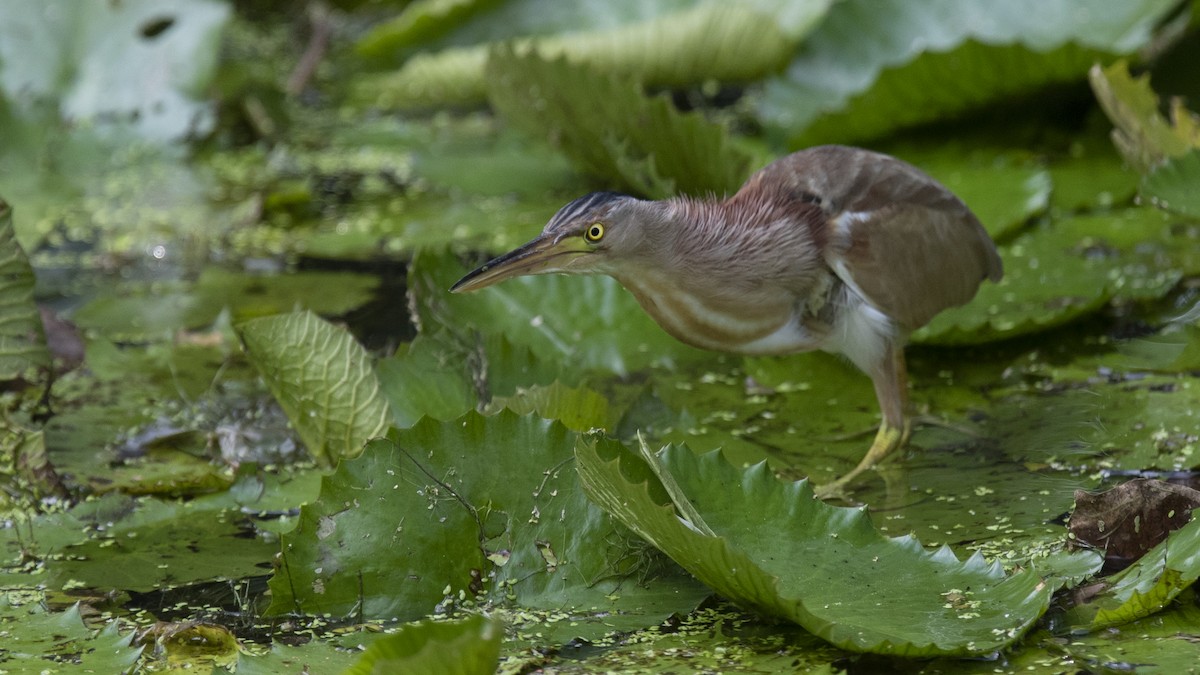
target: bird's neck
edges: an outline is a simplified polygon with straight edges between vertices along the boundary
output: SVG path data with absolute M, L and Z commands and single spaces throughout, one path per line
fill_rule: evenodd
M 793 323 L 794 313 L 806 303 L 802 298 L 815 286 L 818 270 L 817 255 L 802 225 L 772 205 L 734 200 L 718 201 L 677 198 L 656 202 L 641 202 L 637 219 L 642 240 L 637 258 L 625 260 L 608 272 L 633 293 L 641 305 L 665 330 L 682 341 L 702 348 L 747 353 L 773 353 L 792 350 L 810 337 L 780 332 Z

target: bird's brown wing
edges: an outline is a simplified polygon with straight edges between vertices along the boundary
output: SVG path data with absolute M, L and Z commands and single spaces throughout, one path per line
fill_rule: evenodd
M 818 205 L 825 217 L 821 227 L 812 228 L 812 238 L 838 276 L 906 330 L 918 329 L 943 309 L 970 301 L 985 278 L 997 281 L 1002 277 L 1002 265 L 991 239 L 969 208 L 944 186 L 914 166 L 887 155 L 856 148 L 832 145 L 797 152 L 775 161 L 750 178 L 739 194 L 769 193 L 804 210 Z
M 972 299 L 984 278 L 999 280 L 1002 274 L 999 258 L 989 237 L 965 206 L 960 209 L 940 209 L 913 203 L 896 203 L 868 212 L 847 212 L 835 217 L 835 245 L 829 249 L 827 260 L 841 278 L 861 293 L 871 304 L 885 313 L 905 329 L 914 331 L 946 308 L 963 304 Z

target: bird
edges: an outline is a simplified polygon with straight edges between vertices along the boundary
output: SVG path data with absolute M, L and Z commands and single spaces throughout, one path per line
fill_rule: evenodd
M 816 490 L 819 497 L 843 496 L 846 486 L 907 443 L 911 430 L 904 348 L 909 335 L 944 310 L 970 302 L 985 279 L 998 284 L 1004 269 L 993 240 L 967 205 L 942 184 L 912 164 L 886 154 L 849 146 L 823 145 L 782 156 L 750 176 L 731 197 L 677 196 L 655 201 L 607 191 L 589 193 L 562 206 L 533 240 L 478 267 L 451 286 L 454 293 L 479 290 L 513 277 L 541 274 L 607 274 L 624 286 L 663 330 L 682 342 L 703 349 L 745 355 L 777 355 L 818 350 L 843 355 L 872 380 L 882 420 L 870 447 L 856 468 Z

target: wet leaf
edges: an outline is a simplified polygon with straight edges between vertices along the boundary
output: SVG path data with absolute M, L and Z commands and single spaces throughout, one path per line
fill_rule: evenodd
M 1039 462 L 1063 462 L 1072 467 L 1086 467 L 1092 470 L 1142 471 L 1155 469 L 1169 471 L 1191 470 L 1200 462 L 1195 456 L 1196 418 L 1200 411 L 1200 389 L 1189 374 L 1147 376 L 1140 374 L 1126 378 L 1118 373 L 1098 374 L 1083 382 L 1065 376 L 1039 392 L 1021 392 L 1006 396 L 1004 391 L 997 391 L 997 402 L 990 411 L 997 433 L 1003 438 L 1006 451 L 1018 457 Z
M 835 4 L 782 76 L 770 82 L 759 112 L 770 132 L 787 138 L 791 147 L 860 140 L 880 136 L 895 129 L 951 117 L 1026 94 L 1055 83 L 1078 81 L 1095 61 L 1136 50 L 1150 41 L 1156 23 L 1177 5 L 1171 0 L 1142 0 L 1121 5 L 1119 11 L 1091 12 L 1086 0 L 1025 1 L 996 4 L 984 0 L 936 2 L 853 0 Z
M 504 631 L 501 621 L 479 614 L 474 614 L 464 619 L 453 621 L 429 621 L 406 624 L 397 632 L 373 642 L 353 666 L 344 671 L 342 675 L 368 675 L 385 672 L 437 673 L 447 675 L 490 675 L 496 671 Z
M 544 59 L 536 53 L 499 49 L 490 54 L 487 69 L 488 96 L 494 108 L 512 125 L 525 130 L 529 135 L 553 139 L 582 170 L 627 191 L 662 199 L 678 192 L 695 195 L 731 193 L 746 179 L 751 171 L 750 156 L 731 144 L 726 131 L 695 113 L 680 114 L 666 97 L 646 97 L 636 82 L 562 59 Z
M 1111 571 L 1123 569 L 1165 539 L 1169 533 L 1180 528 L 1190 520 L 1193 509 L 1200 505 L 1200 491 L 1158 480 L 1135 478 L 1096 495 L 1080 490 L 1075 494 L 1076 508 L 1069 521 L 1070 532 L 1080 544 L 1103 552 L 1107 569 Z
M 962 562 L 947 548 L 927 553 L 913 537 L 890 539 L 879 534 L 862 509 L 832 507 L 814 499 L 806 482 L 785 483 L 772 476 L 764 463 L 743 471 L 735 468 L 714 452 L 699 458 L 687 449 L 669 445 L 657 456 L 638 457 L 614 441 L 589 439 L 576 446 L 581 478 L 591 497 L 722 595 L 761 612 L 790 619 L 843 649 L 912 656 L 983 654 L 1012 643 L 1040 617 L 1048 605 L 1051 589 L 1029 570 L 1006 576 L 998 565 L 987 565 L 979 555 Z M 656 472 L 671 474 L 682 492 L 669 497 Z M 648 462 L 662 462 L 654 471 Z M 748 523 L 746 513 L 758 514 Z
M 1124 158 L 1142 172 L 1146 172 L 1170 158 L 1181 157 L 1200 147 L 1200 118 L 1186 110 L 1178 99 L 1171 104 L 1171 119 L 1167 120 L 1160 114 L 1158 97 L 1151 88 L 1148 73 L 1136 78 L 1131 76 L 1126 60 L 1119 60 L 1105 68 L 1095 64 L 1089 71 L 1089 80 L 1097 99 L 1116 127 L 1113 132 L 1113 142 Z
M 1154 299 L 1166 295 L 1186 273 L 1193 273 L 1200 264 L 1199 234 L 1196 230 L 1178 226 L 1166 215 L 1147 208 L 1131 208 L 1099 213 L 1070 216 L 1042 225 L 998 248 L 1005 263 L 1005 278 L 998 284 L 983 283 L 976 297 L 966 306 L 946 310 L 913 336 L 913 341 L 931 344 L 970 344 L 1008 338 L 1058 326 L 1099 309 L 1111 299 Z
M 550 385 L 520 388 L 510 396 L 495 399 L 491 407 L 497 409 L 506 408 L 520 415 L 534 413 L 543 418 L 557 420 L 572 430 L 583 431 L 612 428 L 612 424 L 608 400 L 596 391 L 583 387 L 573 388 L 556 381 Z
M 559 423 L 530 416 L 520 417 L 507 410 L 489 418 L 473 413 L 446 424 L 428 419 L 369 444 L 361 457 L 345 462 L 323 482 L 321 498 L 301 509 L 300 525 L 283 537 L 283 563 L 271 582 L 273 601 L 269 613 L 300 611 L 341 615 L 358 612 L 369 618 L 385 617 L 416 618 L 431 613 L 437 604 L 477 600 L 524 608 L 568 610 L 586 617 L 594 612 L 599 625 L 652 625 L 667 614 L 699 601 L 698 589 L 689 582 L 656 569 L 633 548 L 625 530 L 586 499 L 570 467 L 575 435 Z M 644 587 L 640 575 L 654 582 Z M 593 633 L 596 628 L 570 628 Z
M 71 317 L 80 327 L 102 331 L 111 339 L 162 339 L 182 329 L 198 330 L 211 327 L 226 309 L 233 323 L 303 309 L 327 315 L 344 314 L 363 304 L 378 285 L 378 279 L 363 274 L 312 272 L 278 275 L 246 274 L 209 266 L 194 284 L 164 282 L 149 290 L 143 285 L 133 290 L 120 286 L 99 293 Z
M 101 631 L 95 632 L 85 624 L 78 603 L 63 612 L 49 612 L 41 600 L 22 605 L 12 602 L 17 594 L 12 593 L 0 600 L 0 627 L 5 639 L 5 647 L 0 659 L 0 666 L 11 672 L 51 672 L 51 665 L 57 672 L 126 672 L 134 667 L 142 651 L 141 647 L 131 646 L 133 631 L 122 636 L 117 622 L 108 623 Z
M 277 547 L 254 536 L 244 514 L 224 504 L 197 500 L 179 503 L 148 498 L 132 499 L 123 495 L 111 494 L 79 504 L 68 512 L 42 516 L 31 525 L 37 541 L 34 550 L 46 555 L 44 583 L 54 589 L 86 588 L 105 593 L 116 591 L 149 592 L 171 586 L 261 574 Z
M 638 80 L 649 87 L 662 88 L 685 86 L 710 80 L 740 82 L 753 81 L 785 64 L 797 42 L 817 23 L 831 3 L 823 0 L 796 3 L 776 0 L 759 0 L 753 3 L 699 2 L 687 8 L 612 28 L 569 32 L 515 41 L 521 49 L 532 47 L 551 58 L 562 56 L 574 62 L 589 64 L 606 75 Z M 411 57 L 397 73 L 374 78 L 365 78 L 356 91 L 358 99 L 387 107 L 412 107 L 480 105 L 490 85 L 484 71 L 495 43 L 486 43 Z M 544 14 L 557 14 L 561 9 L 541 2 L 523 2 L 526 7 L 541 7 Z M 606 22 L 611 22 L 613 12 L 605 10 Z M 503 26 L 502 17 L 490 16 L 492 20 Z
M 196 457 L 186 452 L 175 450 L 157 450 L 136 458 L 125 458 L 112 466 L 102 475 L 77 476 L 76 480 L 87 483 L 95 494 L 117 491 L 132 495 L 157 495 L 166 497 L 185 498 L 224 490 L 230 487 L 233 481 L 232 473 L 225 467 L 203 458 Z
M 1142 193 L 1150 198 L 1156 206 L 1194 218 L 1200 218 L 1200 191 L 1195 190 L 1200 181 L 1200 150 L 1192 150 L 1186 154 L 1168 159 L 1143 178 Z
M 358 651 L 352 651 L 326 640 L 313 640 L 297 645 L 287 645 L 280 641 L 273 642 L 268 653 L 258 654 L 241 651 L 234 671 L 240 675 L 278 675 L 282 673 L 302 673 L 306 668 L 311 673 L 340 673 L 353 664 L 359 655 Z
M 1081 635 L 1077 631 L 1067 640 L 1054 640 L 1051 651 L 1057 654 L 1054 660 L 1058 668 L 1068 672 L 1075 664 L 1084 663 L 1111 671 L 1128 671 L 1133 667 L 1138 671 L 1168 673 L 1187 673 L 1196 671 L 1196 628 L 1200 623 L 1200 605 L 1192 588 L 1179 596 L 1171 606 L 1149 617 L 1116 627 Z M 1035 669 L 1048 663 L 1043 649 L 1028 649 L 1009 665 L 1015 671 L 1025 665 L 1027 669 Z
M 283 408 L 313 457 L 325 466 L 333 466 L 340 458 L 356 456 L 368 440 L 383 433 L 391 415 L 368 355 L 349 333 L 326 322 L 309 311 L 253 320 L 239 325 L 239 331 L 250 358 Z
M 27 377 L 34 377 L 36 369 L 49 368 L 50 362 L 41 317 L 33 299 L 35 280 L 33 270 L 16 238 L 12 222 L 12 208 L 0 197 L 0 383 Z
M 221 31 L 231 12 L 227 5 L 213 0 L 133 0 L 116 4 L 75 3 L 70 0 L 51 0 L 30 4 L 5 4 L 0 10 L 0 82 L 6 95 L 17 101 L 48 97 L 58 100 L 63 118 L 119 126 L 129 124 L 143 137 L 161 140 L 177 140 L 193 132 L 208 133 L 214 122 L 211 108 L 201 98 L 216 68 Z
M 1200 575 L 1200 519 L 1194 519 L 1186 525 L 1171 534 L 1128 568 L 1106 579 L 1103 590 L 1088 602 L 1072 608 L 1067 614 L 1067 620 L 1071 625 L 1093 631 L 1112 626 L 1116 626 L 1149 616 L 1164 608 L 1183 591 L 1191 586 Z
M 433 39 L 448 32 L 471 16 L 489 10 L 500 4 L 503 0 L 417 0 L 408 4 L 398 16 L 373 28 L 355 44 L 358 54 L 370 57 L 383 57 L 391 55 L 398 51 Z
M 1067 212 L 1072 212 L 1090 209 L 1119 207 L 1129 204 L 1137 192 L 1137 174 L 1126 166 L 1109 143 L 1105 141 L 1105 148 L 1096 148 L 1089 142 L 1068 157 L 1051 163 L 1048 168 L 1052 181 L 1051 207 Z

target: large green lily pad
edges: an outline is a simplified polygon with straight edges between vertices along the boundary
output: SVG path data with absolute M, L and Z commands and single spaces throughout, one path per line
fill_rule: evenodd
M 271 579 L 272 613 L 300 611 L 341 615 L 359 611 L 366 617 L 416 618 L 432 612 L 439 603 L 477 600 L 518 607 L 563 610 L 597 617 L 600 626 L 650 626 L 672 611 L 691 608 L 704 593 L 688 580 L 650 568 L 622 526 L 586 500 L 571 468 L 576 434 L 557 423 L 530 415 L 520 417 L 507 410 L 489 418 L 473 413 L 448 423 L 427 419 L 368 445 L 361 457 L 345 462 L 323 482 L 321 498 L 302 508 L 299 527 L 284 536 L 280 571 Z M 641 574 L 654 581 L 643 586 Z
M 796 3 L 785 0 L 758 0 L 754 3 L 697 2 L 679 9 L 679 3 L 628 3 L 624 8 L 605 5 L 596 18 L 608 26 L 594 30 L 580 30 L 578 17 L 563 12 L 563 3 L 552 0 L 523 0 L 509 4 L 544 25 L 523 32 L 520 23 L 499 15 L 487 16 L 488 30 L 501 32 L 492 43 L 487 36 L 474 35 L 483 43 L 414 55 L 395 73 L 367 79 L 356 90 L 359 99 L 380 105 L 408 108 L 438 105 L 477 105 L 483 102 L 488 84 L 485 72 L 489 52 L 498 42 L 517 37 L 521 48 L 533 46 L 544 54 L 590 64 L 607 74 L 637 79 L 652 87 L 684 86 L 710 80 L 741 82 L 757 79 L 784 65 L 798 41 L 819 21 L 831 3 L 823 0 Z M 545 27 L 545 16 L 560 18 L 559 29 Z M 472 40 L 464 29 L 458 44 Z M 612 23 L 631 16 L 635 19 L 612 27 Z M 531 31 L 556 34 L 529 37 Z
M 510 49 L 491 52 L 486 70 L 490 103 L 511 124 L 534 136 L 553 139 L 582 170 L 624 190 L 661 199 L 679 192 L 700 196 L 731 193 L 750 175 L 750 155 L 731 143 L 726 131 L 696 113 L 682 114 L 664 97 L 646 97 L 636 82 L 562 59 L 547 60 L 534 53 L 519 53 Z
M 617 442 L 592 438 L 577 444 L 580 476 L 591 497 L 722 595 L 746 606 L 794 621 L 843 649 L 910 656 L 983 654 L 1015 642 L 1047 609 L 1052 588 L 1030 569 L 1009 575 L 977 555 L 962 562 L 947 548 L 927 553 L 913 537 L 886 538 L 875 529 L 862 509 L 828 506 L 815 499 L 807 482 L 785 483 L 773 477 L 764 463 L 739 471 L 714 452 L 699 458 L 686 448 L 668 446 L 657 456 L 636 456 Z
M 836 4 L 798 53 L 785 74 L 770 82 L 759 112 L 768 128 L 795 148 L 829 141 L 859 141 L 900 128 L 949 117 L 1032 92 L 1055 83 L 1081 81 L 1088 67 L 1109 55 L 1129 53 L 1150 42 L 1156 22 L 1177 5 L 1171 0 L 1144 0 L 1126 3 L 1106 12 L 1091 12 L 1087 0 L 1051 0 L 997 4 L 983 0 L 927 2 L 852 0 Z

